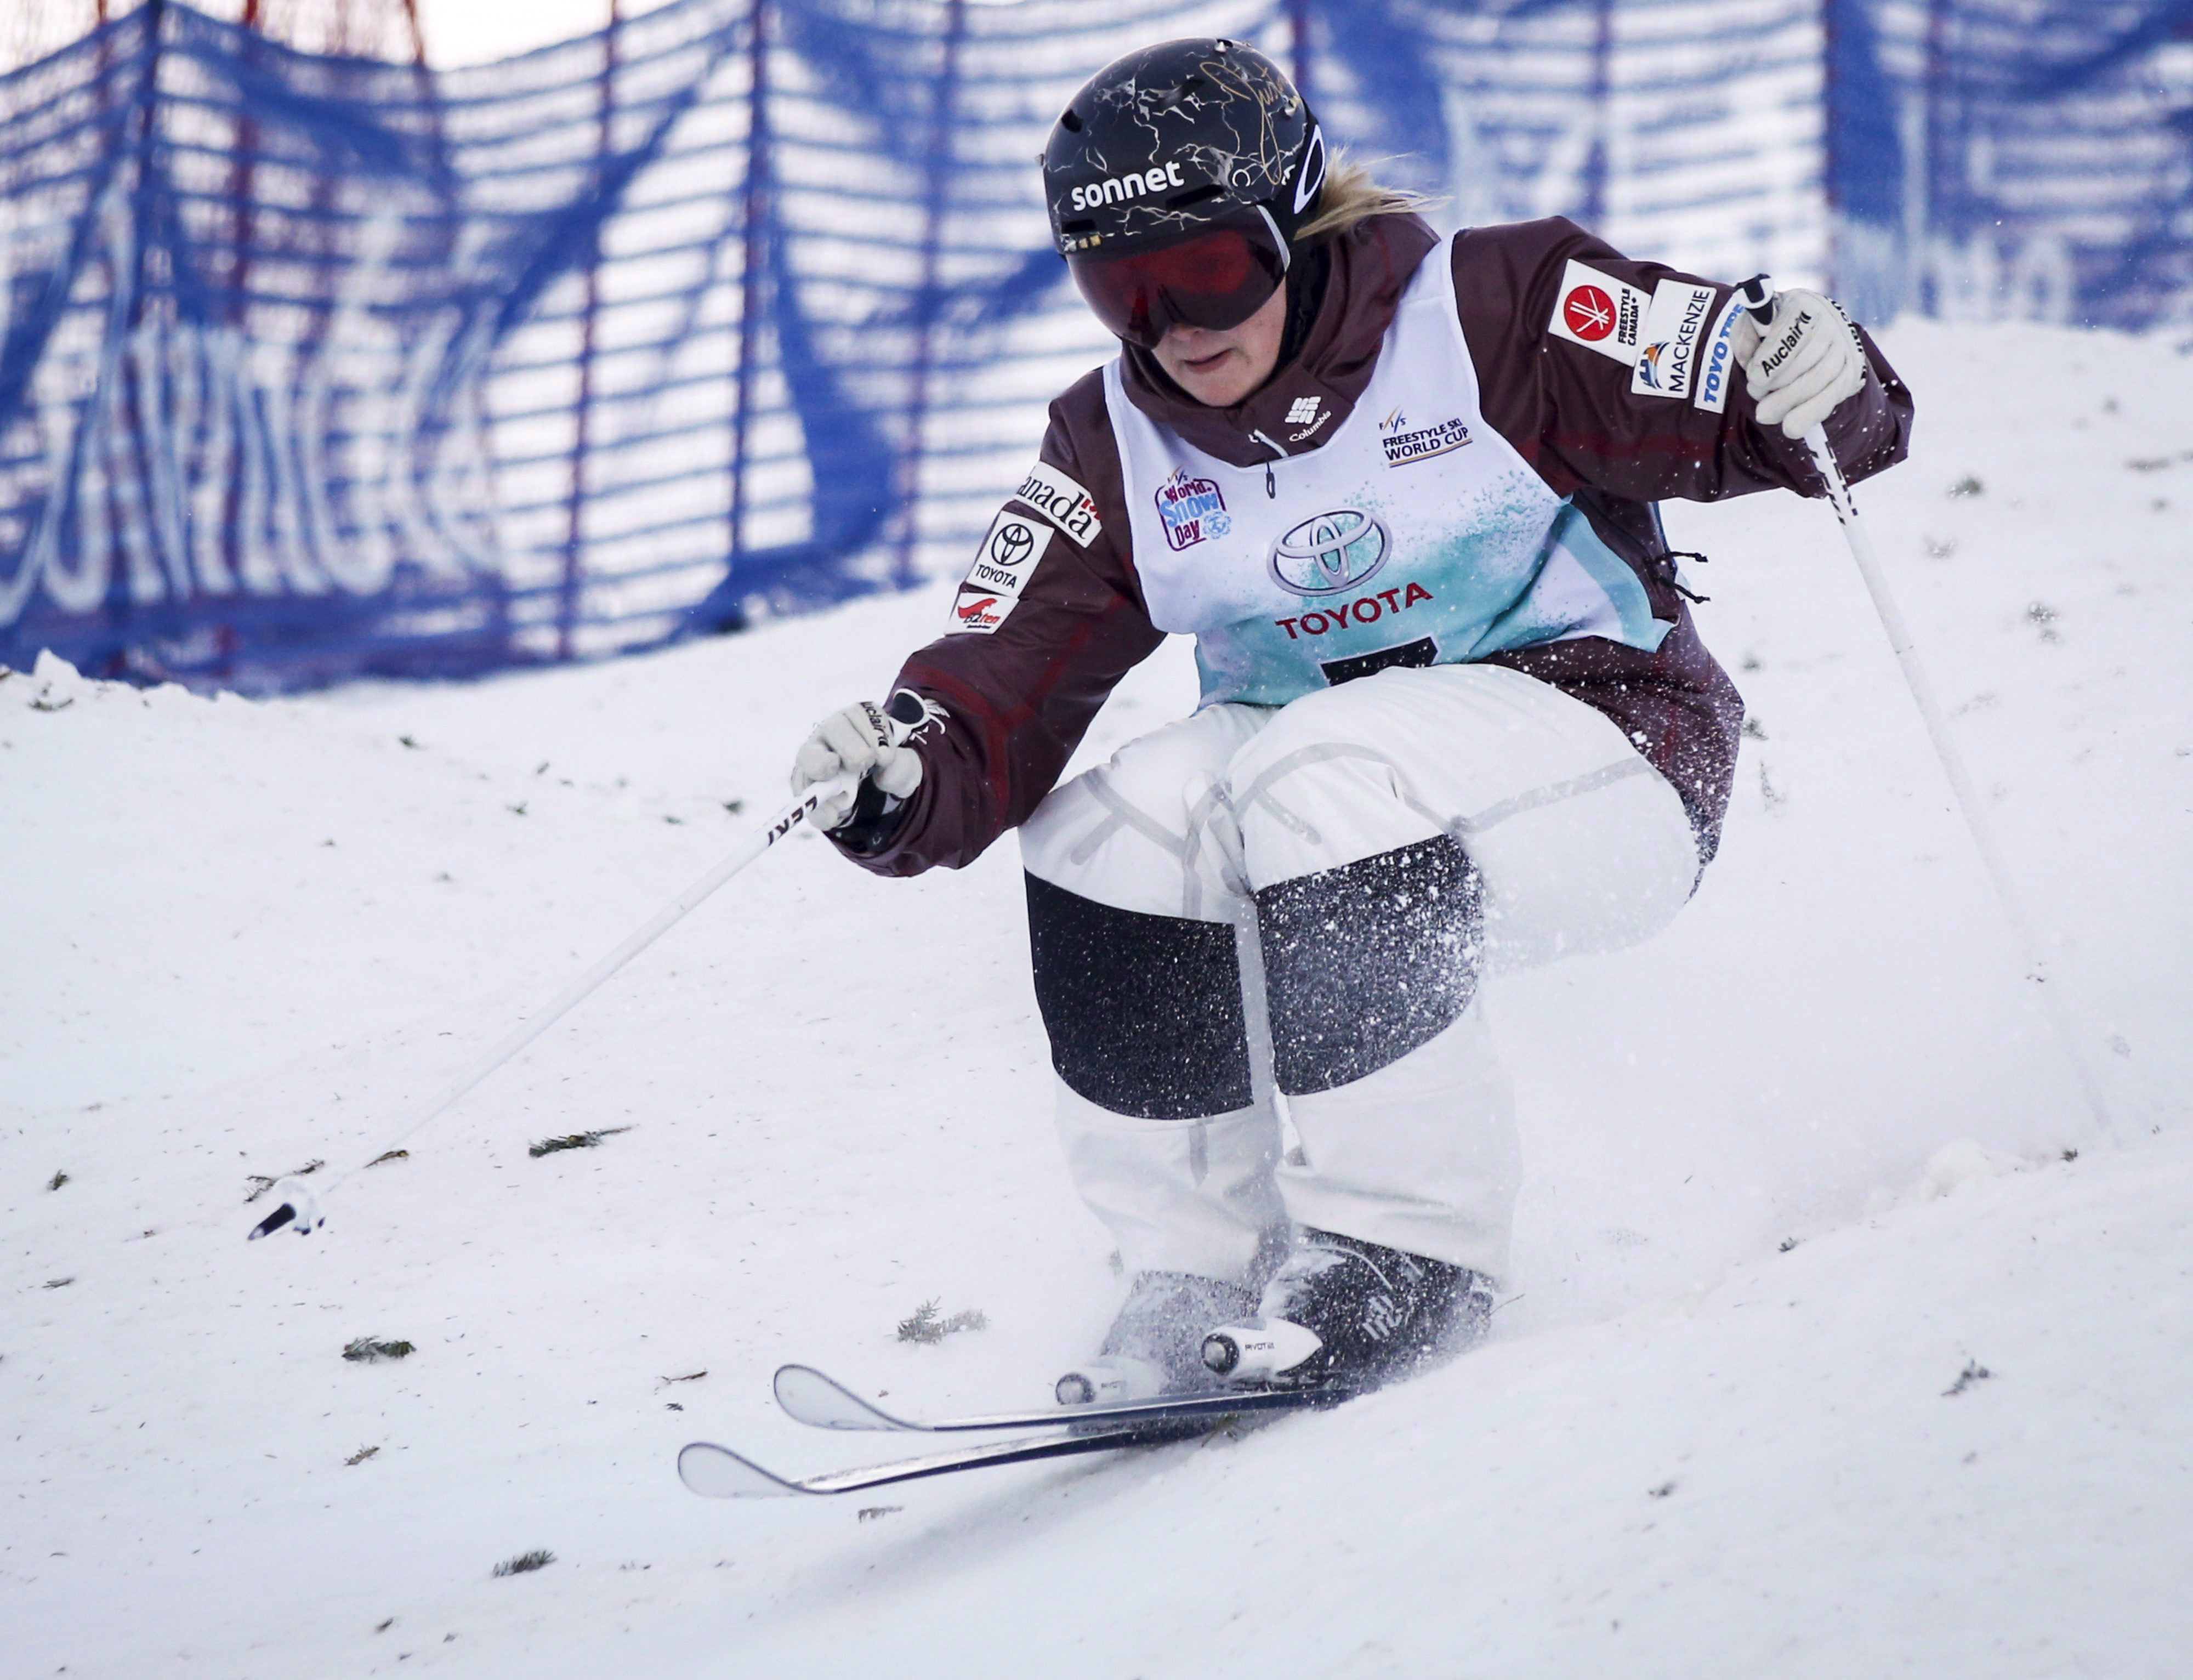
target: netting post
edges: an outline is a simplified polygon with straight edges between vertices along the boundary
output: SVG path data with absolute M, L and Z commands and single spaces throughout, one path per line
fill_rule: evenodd
M 741 215 L 742 244 L 740 311 L 733 416 L 730 525 L 730 574 L 738 575 L 746 548 L 746 479 L 756 357 L 758 353 L 765 229 L 770 211 L 770 152 L 768 51 L 768 0 L 752 0 L 749 19 L 748 133 Z
M 1821 0 L 1823 206 L 1827 222 L 1824 254 L 1827 293 L 1831 296 L 1842 296 L 1840 277 L 1842 237 L 1839 211 L 1840 192 L 1839 141 L 1841 81 L 1837 62 L 1838 8 L 1842 0 Z
M 1595 0 L 1596 17 L 1588 98 L 1593 135 L 1583 169 L 1582 198 L 1577 220 L 1593 232 L 1604 234 L 1611 165 L 1612 95 L 1612 65 L 1614 44 L 1614 0 Z
M 601 222 L 597 219 L 591 232 L 577 365 L 578 378 L 564 571 L 558 598 L 557 657 L 566 662 L 575 657 L 575 633 L 582 593 L 583 525 L 587 458 L 591 439 L 591 414 L 601 257 Z M 620 0 L 609 0 L 608 25 L 604 35 L 604 66 L 597 112 L 596 181 L 604 179 L 613 143 L 612 123 L 621 18 Z
M 1310 0 L 1288 0 L 1287 9 L 1291 37 L 1291 74 L 1296 88 L 1306 102 L 1314 105 L 1312 86 L 1312 42 Z
M 941 67 L 936 86 L 927 159 L 921 278 L 914 302 L 915 335 L 900 479 L 901 525 L 894 569 L 894 584 L 905 588 L 917 579 L 914 562 L 925 430 L 934 354 L 934 330 L 940 301 L 941 247 L 952 175 L 953 138 L 960 43 L 964 36 L 965 0 L 948 0 Z

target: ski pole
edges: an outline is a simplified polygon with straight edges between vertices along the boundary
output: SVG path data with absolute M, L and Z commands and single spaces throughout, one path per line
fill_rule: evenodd
M 806 822 L 824 802 L 857 786 L 858 777 L 843 774 L 810 785 L 800 796 L 576 978 L 538 1012 L 524 1019 L 484 1057 L 433 1098 L 415 1120 L 387 1143 L 392 1150 L 421 1130 L 512 1058 L 724 883 Z M 283 1200 L 250 1230 L 248 1240 L 255 1241 L 289 1224 L 306 1236 L 325 1222 L 318 1203 L 335 1190 L 350 1173 L 346 1168 L 324 1184 L 317 1195 L 295 1175 L 283 1178 L 273 1188 Z
M 1821 423 L 1805 433 L 1804 441 L 1826 486 L 1827 495 L 1978 852 L 1986 868 L 2007 921 L 2026 964 L 2030 978 L 2040 985 L 2049 1018 L 2102 1135 L 2113 1142 L 2117 1135 L 2104 1098 L 2081 1051 L 2066 1007 L 2048 982 L 2047 957 L 2024 909 L 1964 763 L 1952 739 L 1908 628 Z M 1771 323 L 1772 295 L 1766 277 L 1761 274 L 1738 288 L 1742 305 L 1764 331 Z

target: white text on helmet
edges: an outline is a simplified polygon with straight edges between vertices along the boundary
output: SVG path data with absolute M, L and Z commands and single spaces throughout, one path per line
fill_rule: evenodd
M 1185 186 L 1178 162 L 1141 172 L 1133 172 L 1073 189 L 1070 199 L 1072 209 L 1092 209 L 1164 189 Z

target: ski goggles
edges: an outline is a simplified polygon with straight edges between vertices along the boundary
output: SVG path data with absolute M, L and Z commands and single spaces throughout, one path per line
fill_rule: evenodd
M 1154 249 L 1068 255 L 1068 267 L 1085 301 L 1109 331 L 1129 343 L 1151 349 L 1174 324 L 1217 330 L 1239 326 L 1263 306 L 1280 286 L 1288 268 L 1288 253 L 1268 213 L 1257 206 L 1256 217 L 1222 225 L 1188 239 Z

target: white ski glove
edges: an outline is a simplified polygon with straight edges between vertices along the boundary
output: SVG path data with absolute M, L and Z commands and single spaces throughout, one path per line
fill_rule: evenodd
M 1764 425 L 1779 424 L 1788 438 L 1797 439 L 1824 421 L 1837 405 L 1864 389 L 1868 363 L 1855 330 L 1834 301 L 1812 290 L 1792 290 L 1777 295 L 1771 324 L 1763 331 L 1747 312 L 1742 312 L 1732 330 L 1732 346 L 1737 359 L 1744 366 L 1758 420 Z
M 795 794 L 815 783 L 848 771 L 862 777 L 890 799 L 893 806 L 913 793 L 923 777 L 920 755 L 902 743 L 919 725 L 910 728 L 873 702 L 862 702 L 845 707 L 820 722 L 797 752 L 790 783 Z M 852 815 L 857 794 L 850 791 L 824 802 L 816 811 L 816 823 L 827 831 L 842 827 Z M 913 698 L 908 691 L 902 691 L 902 698 Z

